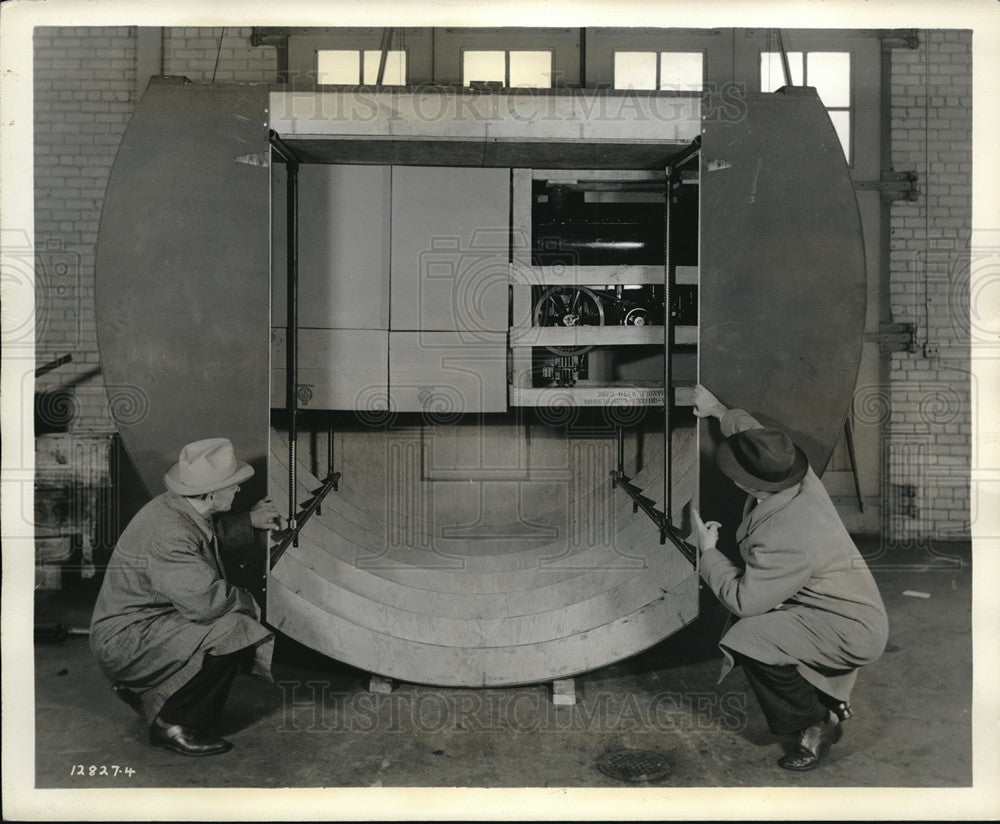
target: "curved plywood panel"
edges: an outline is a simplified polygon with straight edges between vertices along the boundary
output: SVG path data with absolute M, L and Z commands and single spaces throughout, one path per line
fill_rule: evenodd
M 567 511 L 559 512 L 561 528 L 557 539 L 507 538 L 485 552 L 482 545 L 492 543 L 479 538 L 465 540 L 461 554 L 441 552 L 441 525 L 432 521 L 411 522 L 410 543 L 389 537 L 406 515 L 393 509 L 388 494 L 379 506 L 369 496 L 363 513 L 339 493 L 323 502 L 330 517 L 319 519 L 310 529 L 315 531 L 315 543 L 355 568 L 376 570 L 383 576 L 405 573 L 412 580 L 425 571 L 437 591 L 462 592 L 470 588 L 470 575 L 478 575 L 475 586 L 508 593 L 537 586 L 541 574 L 552 580 L 615 564 L 627 569 L 646 564 L 645 552 L 651 528 L 648 521 L 634 515 L 630 498 L 612 491 L 603 472 L 591 493 L 608 504 L 603 509 L 617 535 L 613 550 L 601 543 L 572 547 L 572 536 L 566 534 Z M 279 433 L 273 435 L 271 494 L 280 505 L 286 505 L 287 442 Z M 650 495 L 659 502 L 658 490 L 662 490 L 662 479 L 651 467 L 636 475 L 636 484 L 647 485 Z M 321 483 L 301 464 L 299 468 L 299 501 L 308 497 Z M 685 501 L 684 490 L 690 490 L 692 481 L 679 474 L 675 479 L 678 501 Z M 389 477 L 384 467 L 372 464 L 366 471 L 380 477 Z M 662 459 L 662 451 L 652 454 L 651 465 Z M 452 551 L 457 545 L 444 541 Z
M 533 683 L 579 674 L 637 654 L 697 617 L 697 575 L 692 571 L 655 602 L 589 632 L 573 632 L 547 642 L 492 647 L 482 646 L 470 647 L 401 640 L 389 634 L 375 632 L 343 620 L 301 597 L 278 580 L 268 587 L 268 605 L 275 628 L 318 651 L 343 657 L 344 650 L 351 650 L 349 662 L 361 669 L 411 682 L 447 686 L 497 686 Z
M 96 254 L 96 314 L 102 368 L 114 413 L 116 396 L 134 398 L 134 404 L 117 415 L 118 431 L 150 494 L 162 491 L 162 475 L 184 444 L 204 437 L 229 436 L 240 455 L 254 466 L 258 475 L 245 485 L 248 499 L 265 491 L 268 426 L 269 168 L 236 161 L 237 157 L 267 151 L 267 89 L 263 86 L 202 85 L 153 79 L 134 113 L 121 143 L 107 187 Z
M 520 571 L 442 571 L 401 562 L 392 569 L 363 570 L 350 560 L 354 551 L 347 536 L 338 531 L 342 523 L 335 505 L 339 496 L 333 494 L 324 504 L 324 515 L 309 522 L 304 529 L 299 547 L 289 549 L 275 569 L 273 575 L 301 591 L 315 588 L 310 578 L 322 579 L 324 596 L 312 600 L 330 604 L 333 611 L 342 607 L 334 589 L 327 588 L 326 582 L 334 582 L 337 589 L 407 611 L 456 620 L 513 618 L 537 614 L 551 609 L 568 610 L 584 601 L 613 600 L 617 611 L 627 600 L 623 593 L 630 587 L 641 593 L 635 603 L 648 603 L 679 574 L 686 573 L 686 561 L 671 549 L 650 541 L 650 527 L 646 519 L 628 513 L 615 540 L 615 549 L 607 546 L 584 565 L 574 556 L 574 563 L 554 576 L 545 574 L 545 554 L 534 553 L 535 564 Z M 623 564 L 622 549 L 626 547 L 634 562 Z M 284 502 L 279 487 L 274 492 L 279 505 Z M 588 607 L 589 617 L 580 620 L 591 620 L 598 609 Z M 364 615 L 357 620 L 362 624 L 368 619 Z
M 548 542 L 511 538 L 495 553 L 443 557 L 434 551 L 442 528 L 431 519 L 421 520 L 408 534 L 414 545 L 392 544 L 387 537 L 397 532 L 394 522 L 406 514 L 389 508 L 390 494 L 380 504 L 369 494 L 362 510 L 334 491 L 302 530 L 298 547 L 289 548 L 272 570 L 268 588 L 268 620 L 286 634 L 337 659 L 385 676 L 416 683 L 474 686 L 531 683 L 587 671 L 641 651 L 687 623 L 697 614 L 698 586 L 696 571 L 671 545 L 660 546 L 655 529 L 644 514 L 633 514 L 630 498 L 612 489 L 605 470 L 577 490 L 607 503 L 592 510 L 614 531 L 598 542 L 574 542 L 565 535 L 571 519 L 564 510 L 560 534 Z M 270 491 L 281 507 L 286 501 L 287 461 L 284 437 L 274 433 Z M 645 468 L 639 473 L 653 496 L 663 480 L 656 470 L 657 461 L 647 454 Z M 300 462 L 298 475 L 303 497 L 321 484 Z M 693 429 L 676 436 L 685 442 L 688 463 L 694 459 Z M 368 466 L 376 477 L 387 477 L 382 466 Z M 380 542 L 382 555 L 370 561 Z
M 827 113 L 813 88 L 787 88 L 776 94 L 749 95 L 739 117 L 719 118 L 705 125 L 702 156 L 702 242 L 699 356 L 702 382 L 715 390 L 727 405 L 740 407 L 782 425 L 806 451 L 817 474 L 824 468 L 844 426 L 860 362 L 866 298 L 863 239 L 859 213 L 843 149 Z

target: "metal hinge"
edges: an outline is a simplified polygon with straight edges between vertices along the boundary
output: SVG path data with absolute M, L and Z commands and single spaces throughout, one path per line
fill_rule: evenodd
M 890 170 L 882 172 L 879 180 L 860 180 L 854 181 L 854 188 L 859 191 L 879 191 L 884 199 L 891 201 L 903 200 L 914 203 L 919 197 L 919 192 L 916 186 L 919 176 L 916 171 L 907 171 L 899 172 Z
M 238 156 L 234 156 L 233 160 L 238 163 L 254 166 L 268 166 L 270 161 L 270 152 L 263 152 L 259 153 L 249 154 Z
M 881 353 L 907 351 L 912 353 L 917 351 L 917 346 L 915 340 L 916 325 L 912 323 L 880 323 L 878 332 L 864 332 L 864 342 L 878 342 Z

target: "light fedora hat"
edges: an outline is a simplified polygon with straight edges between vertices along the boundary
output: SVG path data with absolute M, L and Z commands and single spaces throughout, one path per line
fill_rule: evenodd
M 189 443 L 181 450 L 178 462 L 171 466 L 163 478 L 168 489 L 180 495 L 191 496 L 213 492 L 244 481 L 254 475 L 254 469 L 245 462 L 237 460 L 231 440 L 225 438 L 210 438 Z
M 783 430 L 775 428 L 754 428 L 734 434 L 721 443 L 716 453 L 716 462 L 721 471 L 731 479 L 753 490 L 774 492 L 789 488 L 803 479 L 809 467 L 807 456 Z

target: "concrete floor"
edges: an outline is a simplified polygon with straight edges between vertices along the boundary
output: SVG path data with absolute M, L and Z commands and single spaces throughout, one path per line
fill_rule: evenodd
M 716 686 L 721 658 L 715 643 L 726 614 L 708 595 L 700 620 L 640 656 L 576 679 L 583 698 L 576 707 L 552 706 L 548 686 L 478 690 L 430 688 L 402 683 L 389 696 L 367 693 L 368 676 L 279 638 L 273 684 L 246 677 L 237 678 L 223 725 L 235 748 L 227 755 L 195 760 L 148 746 L 140 719 L 111 693 L 81 637 L 35 645 L 36 719 L 36 784 L 37 788 L 156 787 L 629 787 L 597 770 L 596 761 L 606 751 L 624 748 L 653 750 L 667 757 L 672 769 L 666 777 L 640 786 L 710 787 L 769 786 L 963 787 L 971 785 L 971 552 L 968 543 L 935 544 L 933 552 L 958 558 L 956 565 L 923 548 L 893 548 L 879 554 L 877 542 L 860 542 L 873 568 L 889 612 L 892 633 L 884 657 L 861 673 L 854 696 L 855 717 L 845 723 L 845 735 L 819 770 L 797 775 L 774 765 L 788 744 L 770 735 L 740 670 Z M 94 592 L 83 586 L 37 593 L 36 620 L 86 626 Z M 131 766 L 132 777 L 70 775 L 76 764 Z M 929 599 L 902 595 L 906 589 L 926 593 Z

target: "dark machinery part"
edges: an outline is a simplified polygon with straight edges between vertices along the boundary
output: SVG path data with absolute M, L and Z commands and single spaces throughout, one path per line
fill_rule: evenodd
M 606 326 L 664 326 L 664 287 L 659 285 L 618 285 L 604 288 L 575 286 L 536 287 L 533 314 L 533 325 L 547 327 Z M 594 349 L 594 345 L 581 345 L 576 347 L 558 346 L 537 347 L 535 357 L 535 374 L 542 385 L 573 386 L 579 380 L 586 380 L 588 376 L 587 353 Z M 675 285 L 672 289 L 671 321 L 675 325 L 696 325 L 698 302 L 696 285 Z
M 569 185 L 551 184 L 543 180 L 535 180 L 533 188 L 532 227 L 533 249 L 533 266 L 663 265 L 662 194 L 659 209 L 656 203 L 642 202 L 590 201 L 584 189 Z
M 668 539 L 684 556 L 691 563 L 692 567 L 697 567 L 697 549 L 683 538 L 680 532 L 670 523 L 665 514 L 657 509 L 653 500 L 642 494 L 642 490 L 635 486 L 621 470 L 612 470 L 611 474 L 613 486 L 626 492 L 633 501 L 633 513 L 637 513 L 640 509 L 654 522 L 659 532 L 661 544 L 665 544 Z
M 533 311 L 533 322 L 535 326 L 552 327 L 603 326 L 605 322 L 604 304 L 595 292 L 585 287 L 566 287 L 557 286 L 538 290 L 542 293 L 536 299 Z M 573 386 L 577 380 L 587 378 L 587 354 L 593 347 L 589 345 L 577 346 L 552 346 L 544 348 L 551 356 L 536 357 L 535 372 L 545 382 L 560 386 Z
M 533 322 L 535 326 L 552 327 L 605 326 L 605 315 L 603 301 L 588 287 L 566 287 L 556 286 L 544 290 L 535 303 L 533 314 Z M 581 355 L 590 350 L 591 346 L 570 347 L 560 346 L 548 347 L 550 352 L 557 355 Z
M 63 365 L 72 361 L 72 354 L 66 354 L 35 369 L 34 377 L 39 377 Z
M 320 510 L 321 503 L 331 491 L 338 491 L 340 473 L 331 473 L 324 481 L 322 486 L 313 492 L 311 497 L 302 503 L 302 508 L 296 514 L 294 519 L 289 518 L 289 528 L 280 532 L 275 533 L 274 538 L 276 544 L 270 553 L 270 565 L 272 569 L 291 544 L 297 546 L 298 535 L 311 517 Z

